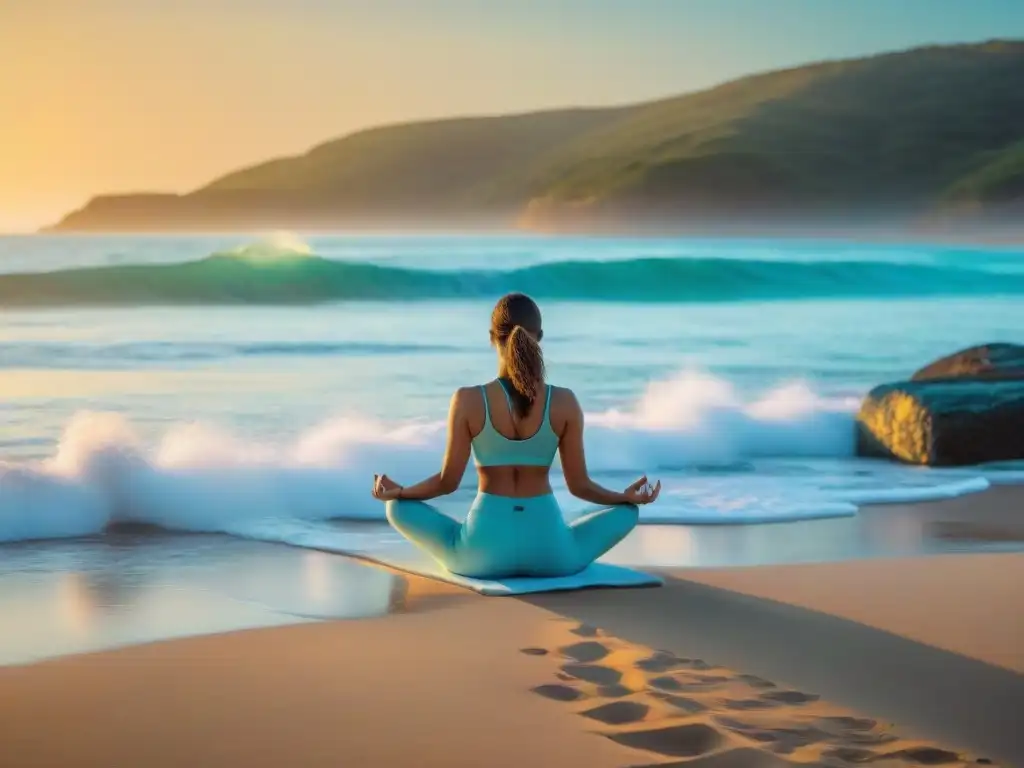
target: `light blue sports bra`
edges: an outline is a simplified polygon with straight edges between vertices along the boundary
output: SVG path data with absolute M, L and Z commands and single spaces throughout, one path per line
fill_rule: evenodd
M 486 386 L 481 386 L 485 411 L 485 422 L 482 430 L 472 441 L 472 449 L 477 466 L 551 466 L 557 451 L 559 440 L 550 425 L 551 386 L 548 384 L 542 422 L 536 433 L 528 438 L 517 440 L 507 438 L 496 430 L 491 423 Z M 499 381 L 511 414 L 513 410 L 511 398 L 503 382 Z

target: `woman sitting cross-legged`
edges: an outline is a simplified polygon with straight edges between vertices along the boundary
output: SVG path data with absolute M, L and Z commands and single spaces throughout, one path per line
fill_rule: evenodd
M 639 505 L 655 502 L 660 492 L 660 481 L 652 487 L 643 476 L 620 493 L 606 489 L 589 478 L 583 444 L 584 416 L 572 390 L 546 385 L 540 344 L 543 335 L 540 310 L 531 298 L 515 292 L 500 299 L 492 313 L 490 338 L 498 353 L 498 378 L 486 385 L 460 388 L 452 398 L 448 420 L 447 447 L 441 472 L 414 485 L 402 487 L 386 475 L 374 475 L 373 497 L 386 502 L 387 518 L 394 528 L 453 573 L 475 578 L 554 577 L 578 573 L 620 541 L 637 525 Z M 454 492 L 459 486 L 472 451 L 479 474 L 479 491 L 462 524 L 424 502 Z M 558 452 L 568 489 L 575 497 L 602 506 L 567 525 L 551 489 L 548 472 Z

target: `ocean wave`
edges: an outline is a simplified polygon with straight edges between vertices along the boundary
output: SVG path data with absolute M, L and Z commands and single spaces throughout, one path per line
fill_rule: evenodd
M 176 531 L 217 532 L 254 537 L 254 531 L 279 529 L 275 522 L 313 522 L 341 519 L 384 520 L 383 506 L 369 496 L 372 473 L 384 471 L 407 483 L 436 472 L 442 457 L 444 422 L 387 424 L 355 418 L 335 418 L 287 443 L 259 443 L 209 426 L 182 423 L 153 444 L 143 441 L 124 417 L 110 413 L 81 413 L 70 422 L 51 456 L 41 462 L 0 464 L 0 542 L 97 534 L 118 523 L 142 523 Z M 981 489 L 977 482 L 951 486 L 946 475 L 915 472 L 913 482 L 883 474 L 877 483 L 817 482 L 814 473 L 766 475 L 741 468 L 760 459 L 788 457 L 808 461 L 852 458 L 856 401 L 824 399 L 798 382 L 746 400 L 724 380 L 700 373 L 686 372 L 654 384 L 631 407 L 589 415 L 586 440 L 589 468 L 609 485 L 626 485 L 636 473 L 645 472 L 664 478 L 664 498 L 641 513 L 643 523 L 744 524 L 852 514 L 857 500 L 941 497 Z M 475 479 L 469 471 L 461 491 L 445 503 L 466 509 Z M 570 517 L 583 511 L 560 483 L 555 492 Z
M 260 244 L 183 263 L 92 266 L 45 272 L 0 275 L 0 307 L 179 305 L 309 305 L 327 302 L 490 298 L 515 289 L 545 299 L 641 302 L 719 302 L 723 301 L 996 294 L 1024 294 L 1024 275 L 945 264 L 888 263 L 864 260 L 806 262 L 729 258 L 641 258 L 599 261 L 565 260 L 508 269 L 431 270 L 365 262 L 330 260 L 308 252 Z

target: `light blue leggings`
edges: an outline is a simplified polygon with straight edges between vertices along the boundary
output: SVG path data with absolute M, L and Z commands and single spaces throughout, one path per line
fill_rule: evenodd
M 551 577 L 571 575 L 582 570 L 624 538 L 638 523 L 638 507 L 630 504 L 601 508 L 567 524 L 553 495 L 524 498 L 516 498 L 480 493 L 476 497 L 465 521 L 460 523 L 427 503 L 411 500 L 391 500 L 386 505 L 387 518 L 395 529 L 442 564 L 450 572 L 473 578 L 504 578 L 518 576 Z

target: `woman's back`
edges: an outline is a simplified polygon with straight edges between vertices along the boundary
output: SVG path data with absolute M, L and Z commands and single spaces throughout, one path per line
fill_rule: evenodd
M 549 471 L 567 422 L 564 405 L 564 390 L 548 385 L 541 390 L 541 395 L 533 402 L 528 413 L 520 418 L 515 414 L 507 384 L 498 379 L 486 385 L 472 388 L 464 394 L 467 401 L 467 425 L 478 470 L 480 492 L 511 497 L 537 496 L 550 493 Z

